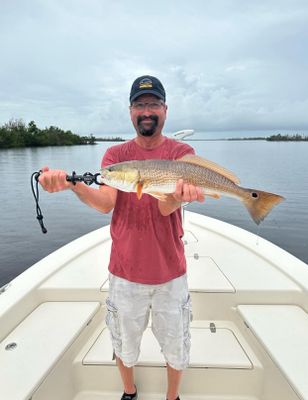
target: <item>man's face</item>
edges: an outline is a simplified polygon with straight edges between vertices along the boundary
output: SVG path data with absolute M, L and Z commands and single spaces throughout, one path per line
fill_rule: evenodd
M 160 134 L 164 125 L 166 118 L 167 109 L 167 105 L 161 100 L 157 97 L 153 95 L 149 94 L 145 94 L 140 96 L 134 101 L 130 107 L 130 113 L 132 122 L 138 134 L 149 137 L 156 134 Z

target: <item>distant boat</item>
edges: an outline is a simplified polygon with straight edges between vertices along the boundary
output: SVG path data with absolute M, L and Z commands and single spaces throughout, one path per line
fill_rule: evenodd
M 271 243 L 251 233 L 221 221 L 186 211 L 184 218 L 185 233 L 183 239 L 187 261 L 188 279 L 193 308 L 191 359 L 189 368 L 185 372 L 181 388 L 181 400 L 308 400 L 308 265 Z M 106 313 L 105 300 L 108 293 L 108 266 L 111 244 L 110 227 L 106 226 L 83 236 L 54 252 L 24 272 L 0 290 L 0 399 L 8 400 L 119 400 L 122 393 L 122 385 L 113 356 L 112 347 L 105 321 Z M 140 358 L 135 375 L 140 399 L 149 400 L 164 399 L 166 387 L 165 361 L 149 326 L 143 337 Z

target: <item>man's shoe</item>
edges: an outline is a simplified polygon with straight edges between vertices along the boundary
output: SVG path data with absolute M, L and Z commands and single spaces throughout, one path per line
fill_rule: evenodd
M 137 388 L 136 391 L 134 394 L 128 394 L 124 392 L 121 398 L 121 400 L 136 400 L 138 399 Z

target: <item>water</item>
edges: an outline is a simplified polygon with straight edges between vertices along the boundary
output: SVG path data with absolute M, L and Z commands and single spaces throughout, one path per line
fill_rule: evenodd
M 0 230 L 0 287 L 9 281 L 46 255 L 79 236 L 110 223 L 111 215 L 104 215 L 86 206 L 70 191 L 51 194 L 41 191 L 41 206 L 48 233 L 43 236 L 36 219 L 34 203 L 30 187 L 30 174 L 47 164 L 50 168 L 63 169 L 70 173 L 74 170 L 78 173 L 99 171 L 101 158 L 105 151 L 112 143 L 103 143 L 93 146 L 54 147 L 0 150 L 1 187 L 0 198 L 2 210 Z M 243 186 L 276 192 L 286 197 L 286 201 L 276 207 L 259 228 L 251 220 L 242 204 L 236 200 L 224 198 L 217 200 L 207 198 L 204 204 L 194 203 L 188 206 L 189 210 L 217 218 L 241 227 L 259 235 L 271 241 L 308 263 L 308 158 L 308 143 L 244 141 L 218 141 L 213 142 L 191 142 L 197 154 L 221 164 L 227 167 L 240 177 Z

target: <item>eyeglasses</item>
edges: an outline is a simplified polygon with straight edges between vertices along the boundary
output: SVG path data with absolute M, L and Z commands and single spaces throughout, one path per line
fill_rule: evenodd
M 147 108 L 146 107 L 151 111 L 156 111 L 160 109 L 165 104 L 161 102 L 154 102 L 146 103 L 136 102 L 138 103 L 133 103 L 131 107 L 138 111 L 143 111 Z

